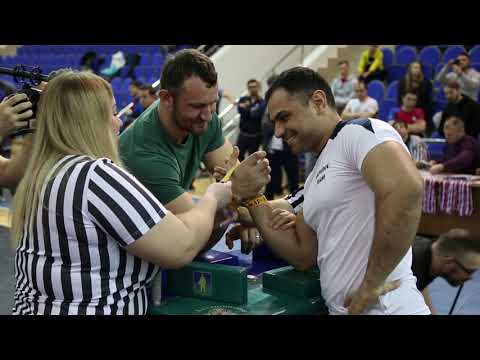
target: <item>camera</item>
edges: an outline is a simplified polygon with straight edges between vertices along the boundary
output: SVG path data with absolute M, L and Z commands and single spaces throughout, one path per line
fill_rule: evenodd
M 452 64 L 455 65 L 459 66 L 460 64 L 460 60 L 459 59 L 455 59 Z
M 25 65 L 17 65 L 14 69 L 2 68 L 0 66 L 0 74 L 5 74 L 13 76 L 15 82 L 22 84 L 22 89 L 15 94 L 23 93 L 26 94 L 28 99 L 24 101 L 29 101 L 33 104 L 31 108 L 24 111 L 32 110 L 33 115 L 29 118 L 22 121 L 25 122 L 25 126 L 18 129 L 8 135 L 10 137 L 15 137 L 34 132 L 34 129 L 30 127 L 30 120 L 36 117 L 36 115 L 41 94 L 41 90 L 34 88 L 42 81 L 47 81 L 48 77 L 41 74 L 41 69 L 37 67 L 33 67 L 31 71 L 27 71 Z M 28 79 L 31 81 L 28 82 L 22 79 Z M 16 95 L 14 94 L 10 96 Z

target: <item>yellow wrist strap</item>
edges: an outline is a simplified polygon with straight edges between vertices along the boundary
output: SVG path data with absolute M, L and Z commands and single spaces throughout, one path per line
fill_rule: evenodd
M 253 208 L 257 207 L 262 204 L 268 202 L 267 198 L 263 195 L 262 195 L 258 197 L 244 202 L 244 206 L 245 206 L 248 208 Z
M 239 164 L 237 164 L 237 165 L 233 167 L 229 170 L 221 181 L 221 182 L 225 183 L 223 182 L 228 182 L 236 169 L 237 168 Z

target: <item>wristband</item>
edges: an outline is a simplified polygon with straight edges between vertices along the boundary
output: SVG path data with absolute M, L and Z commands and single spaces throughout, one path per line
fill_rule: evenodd
M 268 202 L 267 198 L 263 195 L 262 195 L 258 197 L 244 202 L 244 206 L 245 206 L 250 209 L 253 208 L 257 207 L 262 204 Z

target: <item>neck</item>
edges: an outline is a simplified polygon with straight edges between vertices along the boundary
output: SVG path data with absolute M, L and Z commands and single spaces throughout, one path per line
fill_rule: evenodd
M 341 117 L 336 113 L 334 113 L 334 115 L 329 119 L 330 121 L 327 120 L 329 125 L 327 129 L 321 134 L 317 136 L 320 140 L 314 148 L 313 150 L 316 154 L 320 154 L 327 143 L 333 132 L 338 123 L 342 121 Z
M 347 74 L 342 75 L 341 73 L 341 79 L 343 80 L 347 80 L 348 78 L 348 74 Z
M 413 110 L 413 107 L 408 107 L 404 105 L 402 105 L 402 110 L 406 112 L 409 112 Z
M 410 138 L 410 136 L 408 133 L 403 139 L 405 144 L 407 144 Z
M 161 107 L 160 102 L 157 109 L 159 116 L 159 120 L 167 132 L 174 140 L 178 144 L 182 144 L 185 140 L 188 135 L 188 131 L 181 128 L 174 122 L 173 118 L 172 113 Z
M 359 101 L 362 102 L 363 102 L 368 98 L 366 97 L 359 97 Z

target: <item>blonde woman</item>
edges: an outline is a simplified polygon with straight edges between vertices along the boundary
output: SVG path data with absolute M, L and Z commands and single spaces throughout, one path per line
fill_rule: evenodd
M 138 181 L 122 168 L 117 150 L 116 129 L 119 120 L 114 116 L 114 101 L 110 84 L 93 73 L 65 71 L 49 82 L 41 99 L 37 119 L 37 129 L 32 153 L 25 176 L 19 186 L 14 201 L 12 236 L 18 243 L 15 264 L 16 286 L 13 314 L 145 314 L 147 307 L 146 286 L 159 271 L 159 267 L 172 268 L 180 267 L 191 261 L 206 244 L 211 232 L 216 211 L 231 202 L 231 184 L 212 184 L 200 201 L 191 211 L 176 216 L 171 213 Z

